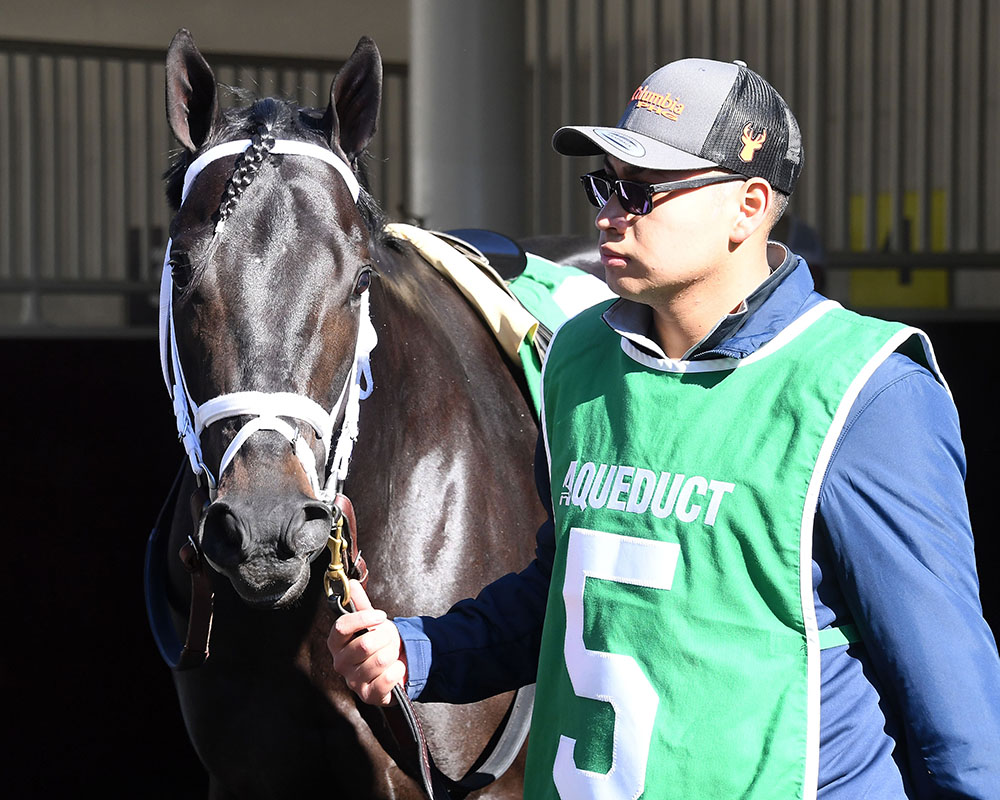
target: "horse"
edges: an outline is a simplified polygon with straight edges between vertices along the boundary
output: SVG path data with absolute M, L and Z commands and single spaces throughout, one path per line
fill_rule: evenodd
M 167 116 L 180 148 L 165 177 L 173 214 L 161 298 L 163 368 L 191 469 L 184 469 L 163 523 L 168 531 L 165 581 L 175 633 L 183 639 L 193 588 L 180 553 L 188 543 L 201 553 L 214 603 L 210 655 L 202 666 L 172 672 L 183 716 L 194 749 L 207 770 L 212 798 L 286 798 L 312 789 L 343 798 L 418 798 L 421 789 L 382 749 L 333 666 L 324 643 L 334 618 L 322 589 L 333 513 L 323 496 L 327 474 L 354 503 L 358 536 L 370 573 L 368 592 L 388 614 L 440 613 L 500 575 L 525 567 L 534 553 L 534 533 L 545 515 L 534 488 L 533 463 L 538 428 L 523 380 L 464 298 L 406 243 L 385 233 L 385 217 L 365 186 L 363 160 L 377 123 L 381 91 L 381 59 L 374 41 L 364 37 L 333 80 L 326 109 L 307 109 L 270 97 L 222 111 L 215 76 L 186 29 L 173 38 L 167 56 Z M 467 707 L 426 706 L 420 713 L 438 764 L 446 774 L 458 775 L 477 755 L 507 707 L 506 696 Z M 477 796 L 520 798 L 523 752 L 506 775 Z

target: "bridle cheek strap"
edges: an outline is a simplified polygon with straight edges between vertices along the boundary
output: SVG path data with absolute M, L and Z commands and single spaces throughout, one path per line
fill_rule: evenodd
M 333 409 L 328 411 L 309 397 L 287 392 L 272 393 L 251 391 L 229 393 L 212 398 L 199 406 L 191 398 L 186 385 L 170 320 L 171 368 L 174 380 L 167 384 L 172 397 L 179 436 L 184 443 L 194 474 L 206 476 L 210 498 L 215 500 L 219 480 L 240 449 L 253 434 L 261 430 L 277 431 L 290 442 L 317 498 L 326 501 L 336 494 L 346 477 L 354 444 L 357 439 L 361 400 L 369 396 L 373 387 L 369 357 L 377 342 L 377 335 L 370 319 L 369 297 L 367 293 L 361 299 L 358 336 L 351 368 Z M 216 478 L 203 460 L 200 435 L 212 423 L 239 416 L 253 416 L 237 433 L 222 456 Z M 312 427 L 323 447 L 321 464 L 325 466 L 329 458 L 334 426 L 343 407 L 344 415 L 329 477 L 317 473 L 315 454 L 296 428 L 280 417 L 284 417 L 305 422 Z
M 217 396 L 198 406 L 191 397 L 180 362 L 172 309 L 173 290 L 170 265 L 172 240 L 167 241 L 160 287 L 159 330 L 161 371 L 173 405 L 179 437 L 183 443 L 195 475 L 205 475 L 211 500 L 217 496 L 218 481 L 203 460 L 200 437 L 205 428 L 215 422 L 237 416 L 255 417 L 240 429 L 225 451 L 218 469 L 219 479 L 252 434 L 262 430 L 276 431 L 290 441 L 318 499 L 330 500 L 345 480 L 353 447 L 357 438 L 360 400 L 369 396 L 373 387 L 369 357 L 377 342 L 377 335 L 371 321 L 368 292 L 361 296 L 358 336 L 352 365 L 335 405 L 329 412 L 309 397 L 292 393 L 243 391 Z M 278 139 L 270 152 L 316 158 L 332 166 L 344 180 L 356 203 L 360 192 L 357 180 L 349 166 L 331 151 L 310 143 Z M 314 454 L 295 426 L 283 421 L 282 417 L 303 421 L 312 427 L 323 446 L 323 467 L 328 463 L 334 426 L 345 400 L 344 419 L 332 463 L 334 468 L 330 476 L 318 476 Z M 212 161 L 244 152 L 252 144 L 249 139 L 220 144 L 206 151 L 189 166 L 184 179 L 181 203 L 185 200 L 198 174 Z

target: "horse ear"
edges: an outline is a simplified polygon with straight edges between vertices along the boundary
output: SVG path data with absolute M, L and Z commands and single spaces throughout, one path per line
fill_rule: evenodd
M 364 35 L 359 41 L 353 53 L 338 73 L 331 86 L 330 102 L 322 120 L 332 148 L 338 145 L 352 163 L 367 146 L 376 130 L 382 90 L 382 61 L 375 41 Z
M 202 145 L 214 128 L 218 115 L 218 99 L 216 82 L 213 72 L 196 46 L 190 32 L 181 28 L 173 38 L 168 50 L 166 62 L 166 97 L 168 121 L 176 139 L 190 151 L 194 152 Z

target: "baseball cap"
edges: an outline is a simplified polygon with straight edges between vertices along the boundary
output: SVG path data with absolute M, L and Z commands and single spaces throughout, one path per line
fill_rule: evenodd
M 739 61 L 730 63 L 691 58 L 669 63 L 649 75 L 635 91 L 616 127 L 566 126 L 556 131 L 551 144 L 562 155 L 581 156 L 608 154 L 636 167 L 660 170 L 690 170 L 716 166 L 750 177 L 765 178 L 775 189 L 791 195 L 801 169 L 803 158 L 801 136 L 797 122 L 783 98 L 765 79 Z

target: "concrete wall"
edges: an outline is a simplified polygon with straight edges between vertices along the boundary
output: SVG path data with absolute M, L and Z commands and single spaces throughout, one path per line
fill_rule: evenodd
M 294 55 L 335 59 L 348 57 L 362 33 L 374 38 L 386 61 L 407 61 L 409 53 L 409 0 L 281 0 L 280 4 L 254 0 L 174 0 L 162 3 L 137 3 L 132 0 L 5 0 L 0 13 L 0 37 L 109 46 L 165 48 L 178 27 L 189 28 L 203 51 L 250 53 L 261 55 Z

